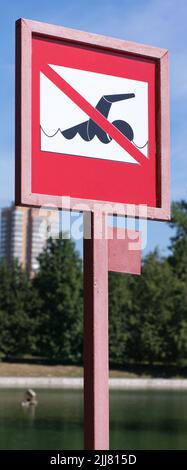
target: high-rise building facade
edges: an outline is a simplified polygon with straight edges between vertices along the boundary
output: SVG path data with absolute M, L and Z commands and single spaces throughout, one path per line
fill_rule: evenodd
M 49 236 L 58 237 L 59 231 L 59 215 L 58 211 L 53 211 L 45 209 L 39 209 L 19 207 L 12 205 L 13 206 L 1 210 L 0 241 L 0 259 L 6 259 L 10 263 L 16 258 L 25 270 L 26 269 L 29 274 L 32 275 L 38 270 L 38 257 L 46 245 L 47 239 Z

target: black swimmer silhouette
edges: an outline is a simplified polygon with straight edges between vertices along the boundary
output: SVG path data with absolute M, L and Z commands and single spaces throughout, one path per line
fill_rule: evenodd
M 109 143 L 112 139 L 108 134 L 91 119 L 89 120 L 67 129 L 61 132 L 64 137 L 69 140 L 73 139 L 77 133 L 79 134 L 82 139 L 88 142 L 92 140 L 96 136 L 101 142 L 105 144 Z M 136 97 L 134 93 L 127 93 L 129 94 L 124 94 L 106 95 L 101 97 L 95 108 L 104 116 L 107 118 L 112 104 L 116 102 Z M 120 120 L 116 120 L 111 123 L 118 129 L 131 141 L 133 141 L 134 134 L 132 128 L 126 121 Z

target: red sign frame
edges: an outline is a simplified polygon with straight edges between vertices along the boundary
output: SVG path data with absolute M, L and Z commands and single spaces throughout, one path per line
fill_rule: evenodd
M 33 145 L 37 144 L 37 107 L 33 85 L 36 75 L 37 63 L 35 49 L 40 47 L 40 42 L 43 38 L 48 57 L 53 57 L 53 43 L 63 42 L 64 47 L 71 47 L 72 54 L 75 47 L 83 50 L 89 50 L 100 55 L 102 59 L 110 54 L 117 65 L 120 56 L 132 64 L 142 60 L 143 67 L 152 67 L 152 76 L 154 67 L 155 88 L 151 98 L 155 101 L 155 150 L 153 141 L 152 152 L 155 156 L 155 196 L 148 198 L 147 211 L 147 218 L 157 220 L 170 220 L 169 167 L 169 104 L 168 81 L 168 54 L 167 50 L 88 33 L 28 20 L 21 19 L 16 22 L 16 196 L 15 194 L 16 204 L 29 206 L 54 205 L 61 209 L 93 210 L 95 205 L 107 205 L 112 207 L 113 203 L 119 215 L 139 216 L 139 206 L 136 200 L 124 200 L 118 199 L 118 194 L 112 199 L 112 191 L 106 191 L 106 199 L 88 197 L 86 191 L 81 194 L 81 198 L 76 196 L 72 192 L 68 193 L 69 175 L 75 161 L 68 159 L 63 168 L 63 172 L 66 176 L 67 183 L 64 194 L 60 194 L 60 187 L 56 189 L 58 194 L 54 194 L 54 190 L 41 175 L 41 170 L 38 166 L 38 159 L 31 156 L 36 154 L 33 150 Z M 111 127 L 104 117 L 102 126 L 109 126 L 109 130 L 122 144 L 132 146 L 128 140 L 121 138 L 122 134 Z M 115 181 L 120 176 L 121 166 L 113 162 L 111 177 Z M 111 162 L 109 167 L 104 161 L 99 161 L 101 175 L 107 170 L 110 175 Z M 142 180 L 142 188 L 148 182 L 154 170 L 151 166 L 145 174 L 146 180 Z M 60 165 L 56 173 L 57 179 L 55 183 L 58 187 L 58 174 L 62 170 Z M 94 176 L 94 166 L 99 164 L 94 162 L 90 170 Z M 94 113 L 94 108 L 89 110 L 89 103 L 85 103 L 90 113 Z M 75 166 L 75 173 L 83 171 L 79 163 L 79 171 Z M 70 195 L 70 205 L 64 196 Z M 75 179 L 72 184 L 76 192 L 76 183 Z M 60 164 L 57 157 L 56 161 L 57 169 Z M 74 95 L 75 100 L 82 97 Z M 142 200 L 140 204 L 144 205 L 146 201 Z M 52 170 L 48 166 L 48 174 Z M 53 81 L 53 71 L 50 77 Z M 45 167 L 42 171 L 45 177 Z M 70 94 L 73 90 L 67 90 Z M 96 187 L 96 180 L 93 185 Z M 137 150 L 137 160 L 139 155 Z

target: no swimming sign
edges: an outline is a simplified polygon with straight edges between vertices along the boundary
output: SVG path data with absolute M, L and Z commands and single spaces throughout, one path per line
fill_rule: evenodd
M 63 208 L 60 199 L 68 195 L 74 201 L 79 201 L 79 209 L 86 201 L 91 209 L 93 203 L 117 203 L 127 205 L 145 205 L 148 209 L 148 217 L 156 219 L 169 219 L 168 182 L 169 177 L 168 162 L 168 120 L 167 51 L 150 47 L 44 24 L 20 19 L 17 23 L 17 161 L 17 166 L 21 171 L 16 180 L 16 201 L 23 204 L 39 205 L 51 199 L 57 206 Z

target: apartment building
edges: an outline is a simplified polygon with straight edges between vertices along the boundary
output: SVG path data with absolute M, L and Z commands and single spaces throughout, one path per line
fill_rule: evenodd
M 45 209 L 25 208 L 12 205 L 11 207 L 3 208 L 1 212 L 0 239 L 0 259 L 5 258 L 10 264 L 15 258 L 32 277 L 38 268 L 38 256 L 42 251 L 46 245 L 47 239 L 49 236 L 58 237 L 59 231 L 59 215 L 58 211 Z

